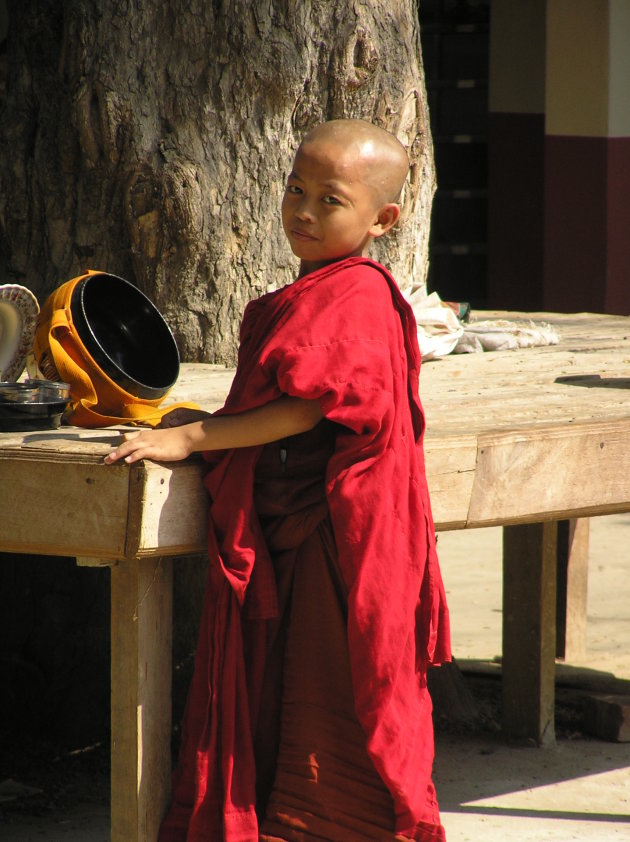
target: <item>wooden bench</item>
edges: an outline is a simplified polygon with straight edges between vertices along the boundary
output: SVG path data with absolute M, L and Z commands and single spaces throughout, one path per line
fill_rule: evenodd
M 531 319 L 551 322 L 562 338 L 559 346 L 448 357 L 422 366 L 421 394 L 427 417 L 426 464 L 437 530 L 462 529 L 501 525 L 504 529 L 504 618 L 503 651 L 504 729 L 508 736 L 553 743 L 554 677 L 558 556 L 567 575 L 559 577 L 565 592 L 560 604 L 569 621 L 562 628 L 562 653 L 583 645 L 588 516 L 630 511 L 630 338 L 630 318 L 592 315 L 532 314 Z M 0 434 L 0 483 L 5 490 L 0 533 L 0 551 L 73 556 L 82 564 L 111 566 L 112 694 L 112 841 L 154 840 L 170 793 L 172 558 L 205 550 L 206 505 L 199 459 L 177 464 L 104 465 L 102 459 L 118 436 L 115 429 L 93 431 L 66 427 L 58 431 Z M 171 400 L 192 399 L 211 410 L 221 404 L 234 373 L 217 366 L 184 365 Z M 531 318 L 528 314 L 482 314 L 487 317 Z

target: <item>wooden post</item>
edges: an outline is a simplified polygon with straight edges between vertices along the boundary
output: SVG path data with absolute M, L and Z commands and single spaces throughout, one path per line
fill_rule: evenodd
M 558 546 L 557 557 L 558 561 L 557 582 L 557 633 L 556 656 L 565 660 L 574 660 L 582 658 L 586 651 L 586 632 L 589 538 L 589 528 L 590 522 L 588 518 L 558 520 Z
M 503 535 L 503 689 L 503 730 L 508 739 L 530 740 L 539 745 L 553 745 L 555 741 L 554 713 L 555 701 L 555 637 L 557 522 L 504 526 Z
M 170 796 L 171 758 L 170 748 L 171 730 L 172 582 L 172 560 L 168 558 L 149 558 L 133 561 L 121 561 L 111 571 L 111 842 L 154 842 Z

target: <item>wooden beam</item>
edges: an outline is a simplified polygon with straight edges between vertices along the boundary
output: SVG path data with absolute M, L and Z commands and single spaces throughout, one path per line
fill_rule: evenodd
M 111 570 L 111 842 L 154 842 L 170 796 L 171 756 L 170 749 L 171 729 L 172 589 L 172 559 L 155 558 L 121 562 Z
M 554 712 L 555 702 L 555 636 L 557 525 L 553 522 L 503 527 L 503 679 L 503 730 L 508 739 L 529 741 L 544 746 L 555 744 Z
M 0 455 L 0 486 L 3 490 L 3 505 L 0 543 L 3 551 L 51 555 L 79 556 L 116 559 L 124 556 L 125 550 L 130 469 L 126 466 L 105 466 L 85 461 L 65 461 L 62 455 L 41 460 L 24 452 L 8 456 Z
M 174 465 L 146 461 L 137 465 L 130 479 L 129 515 L 125 556 L 131 558 L 149 555 L 179 555 L 205 551 L 207 540 L 208 494 L 202 482 L 206 463 L 199 457 Z
M 590 522 L 588 518 L 574 519 L 558 521 L 557 586 L 557 633 L 556 656 L 565 660 L 578 660 L 584 656 L 586 651 L 586 628 L 589 550 L 589 528 Z
M 627 469 L 627 454 L 630 450 L 630 426 L 627 419 L 592 423 L 568 424 L 483 434 L 479 435 L 479 450 L 467 526 L 485 526 L 532 522 L 610 513 L 627 510 L 630 499 L 630 474 Z
M 77 556 L 75 560 L 78 567 L 88 567 L 92 568 L 107 567 L 113 566 L 117 564 L 117 560 L 81 556 Z
M 424 447 L 427 481 L 429 487 L 433 517 L 437 528 L 444 530 L 464 528 L 467 523 L 471 495 L 474 481 L 477 456 L 477 437 L 471 434 L 465 435 L 450 436 L 446 441 L 439 441 L 430 435 L 425 438 Z

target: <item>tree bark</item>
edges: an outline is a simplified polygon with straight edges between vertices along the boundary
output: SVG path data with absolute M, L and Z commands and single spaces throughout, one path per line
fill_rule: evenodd
M 156 303 L 175 333 L 183 360 L 234 363 L 240 318 L 247 300 L 293 279 L 297 264 L 284 240 L 279 213 L 284 181 L 299 139 L 308 128 L 324 120 L 346 116 L 371 120 L 396 134 L 408 149 L 413 168 L 404 195 L 403 226 L 375 247 L 374 257 L 389 265 L 402 288 L 426 279 L 430 212 L 435 180 L 415 0 L 213 0 L 109 0 L 8 0 L 7 79 L 0 106 L 0 258 L 4 282 L 18 282 L 31 288 L 41 301 L 55 287 L 90 267 L 117 274 L 135 283 Z

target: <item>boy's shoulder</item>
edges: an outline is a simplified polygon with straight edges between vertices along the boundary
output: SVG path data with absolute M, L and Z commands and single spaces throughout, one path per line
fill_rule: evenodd
M 338 291 L 345 290 L 347 294 L 352 291 L 358 294 L 380 296 L 386 296 L 388 292 L 394 290 L 399 292 L 397 283 L 389 271 L 381 264 L 368 258 L 360 257 L 352 257 L 332 264 L 302 279 L 307 289 L 313 289 L 327 287 Z
M 301 318 L 315 318 L 318 323 L 324 320 L 338 326 L 338 330 L 344 330 L 351 325 L 361 331 L 383 334 L 390 332 L 392 327 L 409 318 L 407 311 L 409 307 L 390 272 L 381 264 L 366 258 L 350 258 L 325 267 L 328 271 L 321 273 L 313 273 L 309 282 L 304 288 L 304 294 L 295 301 L 296 309 L 301 311 Z M 302 279 L 307 281 L 309 276 Z
M 332 285 L 340 291 L 355 295 L 360 298 L 368 299 L 371 307 L 391 309 L 393 304 L 396 310 L 404 309 L 408 306 L 396 281 L 390 271 L 383 265 L 368 258 L 352 258 L 339 264 L 338 276 L 332 278 Z
M 384 322 L 397 311 L 404 310 L 407 306 L 394 279 L 384 266 L 368 258 L 358 257 L 332 263 L 250 303 L 246 309 L 247 321 L 254 317 L 262 324 L 268 324 L 270 330 L 274 330 L 288 319 L 294 324 L 298 322 L 306 326 L 328 322 L 332 324 L 372 322 L 376 319 Z

